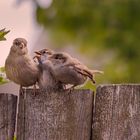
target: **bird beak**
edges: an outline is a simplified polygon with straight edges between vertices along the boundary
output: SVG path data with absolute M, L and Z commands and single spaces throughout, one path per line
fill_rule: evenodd
M 33 52 L 37 55 L 41 56 L 41 53 L 38 51 Z
M 22 44 L 21 42 L 20 48 L 22 49 L 26 47 L 23 42 Z
M 33 57 L 33 59 L 37 59 L 35 58 L 40 59 L 40 56 L 37 55 Z
M 40 59 L 41 55 L 42 54 L 38 51 L 33 52 L 36 54 L 33 59 L 36 59 L 34 58 Z
M 24 43 L 21 43 L 23 47 L 24 45 L 25 47 Z

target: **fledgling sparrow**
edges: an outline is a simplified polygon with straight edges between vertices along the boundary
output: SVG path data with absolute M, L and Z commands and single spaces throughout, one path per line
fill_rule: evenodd
M 42 50 L 38 52 L 35 53 L 37 54 L 41 53 L 42 54 L 41 56 L 50 61 L 51 61 L 52 70 L 54 75 L 56 79 L 65 85 L 69 84 L 73 86 L 73 87 L 84 84 L 87 80 L 89 78 L 94 84 L 95 82 L 94 77 L 93 79 L 94 74 L 99 73 L 104 73 L 101 71 L 95 70 L 91 70 L 83 64 L 78 60 L 77 59 L 72 57 L 68 54 L 63 52 L 61 53 L 56 53 L 51 51 L 51 53 L 50 54 L 48 49 L 45 50 L 45 48 L 43 52 Z M 46 50 L 46 54 L 45 52 Z
M 22 89 L 22 87 L 26 87 L 30 86 L 35 85 L 38 80 L 39 74 L 40 76 L 40 71 L 38 66 L 37 65 L 33 60 L 28 53 L 27 42 L 24 38 L 17 38 L 13 41 L 13 45 L 12 45 L 8 56 L 5 62 L 5 68 L 6 74 L 8 79 L 20 85 L 20 89 Z
M 46 49 L 44 49 L 39 52 L 36 52 L 36 56 L 33 58 L 37 58 L 39 66 L 38 64 L 39 68 L 40 66 L 41 73 L 38 80 L 38 84 L 39 88 L 43 89 L 54 90 L 60 90 L 64 88 L 60 81 L 57 81 L 55 78 L 55 77 L 53 73 L 52 66 L 53 66 L 51 62 L 52 61 L 50 61 L 47 59 L 45 58 L 49 57 L 47 56 L 52 54 L 49 50 L 48 54 Z

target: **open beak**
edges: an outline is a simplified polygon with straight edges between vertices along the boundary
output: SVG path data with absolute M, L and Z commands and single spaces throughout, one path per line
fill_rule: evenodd
M 42 54 L 38 51 L 33 52 L 36 54 L 33 58 L 33 59 L 38 58 L 36 59 L 40 59 L 41 55 Z
M 38 51 L 33 52 L 37 55 L 41 55 L 42 54 Z

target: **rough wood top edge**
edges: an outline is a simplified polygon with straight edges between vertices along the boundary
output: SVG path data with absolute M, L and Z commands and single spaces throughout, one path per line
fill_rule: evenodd
M 93 90 L 89 89 L 75 89 L 70 92 L 81 92 L 82 91 L 92 93 L 90 92 L 95 92 Z M 24 92 L 28 93 L 29 92 L 33 92 L 35 90 L 32 88 L 26 88 L 28 89 L 24 89 L 23 88 Z M 36 89 L 37 92 L 51 92 L 48 90 Z M 55 93 L 56 92 L 69 92 L 67 90 L 57 91 L 53 91 L 53 90 L 51 91 Z
M 5 95 L 16 97 L 18 96 L 12 93 L 5 93 L 1 92 L 3 93 L 0 92 L 0 95 L 4 95 L 7 96 Z
M 120 84 L 101 84 L 96 87 L 98 88 L 108 87 L 121 86 L 140 86 L 140 83 L 124 83 Z

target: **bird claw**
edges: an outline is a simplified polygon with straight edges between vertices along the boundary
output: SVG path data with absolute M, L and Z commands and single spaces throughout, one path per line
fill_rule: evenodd
M 22 86 L 20 86 L 20 90 L 19 91 L 22 97 L 24 94 L 24 90 Z
M 36 85 L 33 85 L 33 96 L 35 97 L 37 94 Z

